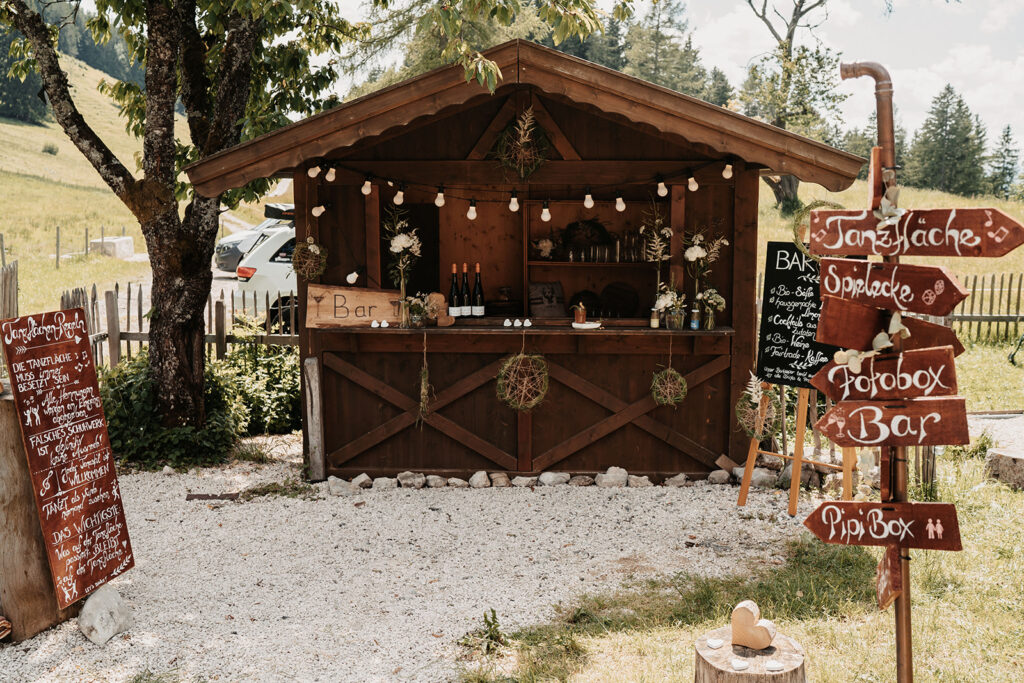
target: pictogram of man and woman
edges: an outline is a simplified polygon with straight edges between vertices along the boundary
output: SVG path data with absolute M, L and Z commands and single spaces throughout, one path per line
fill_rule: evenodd
M 941 541 L 944 529 L 942 525 L 941 520 L 937 518 L 933 520 L 929 517 L 926 527 L 929 539 L 937 539 Z

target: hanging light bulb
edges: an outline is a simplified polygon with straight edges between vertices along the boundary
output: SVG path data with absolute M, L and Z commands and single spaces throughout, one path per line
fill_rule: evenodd
M 478 216 L 476 205 L 476 200 L 471 198 L 469 207 L 466 215 L 467 219 L 471 220 L 475 220 Z
M 520 206 L 516 191 L 514 189 L 511 193 L 511 196 L 508 207 L 511 212 L 518 212 Z
M 334 182 L 336 175 L 336 167 L 333 165 L 329 165 L 327 171 L 325 175 L 325 180 L 328 182 Z
M 616 197 L 615 203 L 615 207 L 618 212 L 624 212 L 626 208 L 626 205 L 621 195 Z
M 346 277 L 346 282 L 349 284 L 355 284 L 358 280 L 359 274 L 358 269 L 349 273 Z
M 543 204 L 541 215 L 541 220 L 548 223 L 551 219 L 551 215 L 549 207 L 549 203 L 546 199 Z
M 657 192 L 658 196 L 664 197 L 668 195 L 669 191 L 662 177 L 658 175 L 657 182 Z
M 585 208 L 589 209 L 593 208 L 595 204 L 594 200 L 592 196 L 591 189 L 587 186 L 583 204 Z
M 444 190 L 443 185 L 438 187 L 437 194 L 434 201 L 435 206 L 439 208 L 443 207 L 445 204 Z
M 396 205 L 402 205 L 404 202 L 404 184 L 400 184 L 398 190 L 395 195 L 392 202 Z
M 732 164 L 726 164 L 722 172 L 722 178 L 729 179 L 733 177 L 733 168 Z
M 372 189 L 371 176 L 367 175 L 363 184 L 361 187 L 361 191 L 363 195 L 371 195 Z
M 321 170 L 321 166 L 318 164 L 310 167 L 307 172 L 308 177 L 312 178 L 316 178 L 320 174 Z
M 697 191 L 699 187 L 698 183 L 695 178 L 696 177 L 691 176 L 688 180 L 688 189 L 691 191 Z
M 325 213 L 329 204 L 325 202 L 324 203 L 313 207 L 311 210 L 312 217 L 318 218 Z

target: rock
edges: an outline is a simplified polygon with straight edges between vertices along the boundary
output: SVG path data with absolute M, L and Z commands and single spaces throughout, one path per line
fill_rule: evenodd
M 708 482 L 712 484 L 720 485 L 729 483 L 731 476 L 729 472 L 723 469 L 712 471 L 708 476 Z
M 760 467 L 777 471 L 783 469 L 784 460 L 776 456 L 758 453 L 755 464 L 755 467 Z
M 90 595 L 85 601 L 78 619 L 79 628 L 88 639 L 98 645 L 103 645 L 115 635 L 131 628 L 133 621 L 133 616 L 131 608 L 114 587 L 108 583 Z
M 566 484 L 568 483 L 571 477 L 569 473 L 561 472 L 543 472 L 539 477 L 539 484 L 543 486 L 552 486 Z
M 989 450 L 985 460 L 986 473 L 991 477 L 1019 489 L 1024 489 L 1024 452 L 1011 452 L 1005 449 L 994 448 Z
M 648 476 L 640 476 L 628 475 L 627 481 L 629 487 L 649 487 L 653 485 Z
M 495 472 L 490 474 L 491 486 L 494 487 L 510 487 L 511 483 L 508 476 L 505 472 Z
M 607 488 L 628 486 L 628 474 L 626 470 L 622 468 L 613 466 L 608 468 L 607 473 L 598 473 L 595 479 L 597 487 Z
M 820 480 L 813 465 L 803 463 L 801 470 L 801 485 L 808 486 L 815 486 Z M 777 487 L 787 489 L 791 486 L 792 470 L 792 462 L 788 462 L 777 477 Z
M 862 478 L 864 483 L 871 487 L 876 489 L 880 488 L 881 483 L 880 480 L 880 468 L 877 466 L 871 466 L 869 469 L 860 471 L 859 473 Z
M 396 478 L 380 477 L 373 479 L 372 486 L 373 490 L 384 489 L 394 489 L 398 488 L 398 480 Z
M 665 480 L 663 485 L 670 487 L 682 487 L 686 485 L 688 481 L 688 478 L 683 472 Z
M 751 486 L 762 488 L 775 488 L 778 477 L 774 471 L 764 468 L 756 468 L 755 466 L 751 478 Z
M 462 479 L 452 477 L 447 480 L 447 486 L 455 488 L 467 488 L 471 485 L 468 482 Z
M 421 473 L 416 473 L 407 471 L 399 474 L 397 477 L 399 484 L 404 488 L 413 488 L 418 489 L 423 488 L 426 482 L 426 477 Z
M 171 467 L 167 465 L 165 465 L 162 470 L 162 474 L 167 475 L 171 475 L 175 474 L 175 470 Z
M 856 487 L 856 493 L 854 497 L 855 501 L 861 502 L 869 500 L 872 493 L 871 487 L 867 485 L 862 483 Z
M 478 471 L 471 476 L 469 480 L 469 486 L 473 488 L 483 488 L 490 487 L 490 480 L 487 473 L 484 471 Z
M 513 486 L 518 487 L 531 487 L 536 486 L 538 481 L 538 477 L 516 476 L 518 477 L 513 478 L 511 482 Z
M 570 478 L 567 485 L 574 486 L 590 486 L 594 484 L 594 478 L 586 475 L 577 475 Z
M 344 480 L 334 476 L 330 476 L 327 481 L 328 489 L 330 495 L 347 497 L 355 495 L 361 492 L 361 488 L 353 483 Z
M 353 479 L 351 483 L 352 483 L 361 488 L 371 488 L 373 481 L 366 473 L 362 473 Z
M 426 475 L 426 486 L 429 488 L 441 488 L 447 486 L 447 480 L 443 477 L 435 475 Z
M 733 478 L 738 482 L 742 482 L 743 477 L 744 473 L 744 467 L 735 467 L 731 473 Z

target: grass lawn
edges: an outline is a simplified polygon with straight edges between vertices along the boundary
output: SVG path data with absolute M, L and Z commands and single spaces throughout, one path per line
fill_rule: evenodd
M 693 679 L 693 642 L 704 632 L 727 624 L 732 607 L 743 599 L 754 599 L 764 615 L 805 647 L 810 680 L 828 682 L 895 680 L 895 640 L 892 608 L 880 613 L 875 604 L 874 573 L 881 549 L 829 546 L 807 536 L 791 544 L 788 561 L 780 566 L 754 566 L 741 578 L 706 579 L 683 574 L 634 584 L 616 593 L 588 596 L 562 607 L 556 620 L 509 635 L 508 644 L 489 656 L 471 653 L 464 677 L 465 681 L 681 681 Z M 948 457 L 939 462 L 940 499 L 957 504 L 964 550 L 960 552 L 913 551 L 912 585 L 915 680 L 990 683 L 1024 680 L 1024 663 L 1020 656 L 1024 633 L 1024 549 L 1021 545 L 1020 519 L 1024 516 L 1024 493 L 984 479 L 982 459 L 955 461 Z

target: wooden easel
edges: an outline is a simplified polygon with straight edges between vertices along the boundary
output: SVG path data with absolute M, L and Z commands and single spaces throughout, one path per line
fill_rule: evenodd
M 788 511 L 790 516 L 796 516 L 803 462 L 843 472 L 843 500 L 852 500 L 852 472 L 855 459 L 855 448 L 842 448 L 842 465 L 803 459 L 803 453 L 809 403 L 810 389 L 800 388 L 798 392 L 797 415 L 794 439 L 794 455 L 761 450 L 757 438 L 751 439 L 737 504 L 744 507 L 747 499 L 753 470 L 759 454 L 770 455 L 792 461 L 792 470 Z M 766 413 L 766 398 L 762 398 L 758 421 L 758 429 L 762 428 Z

